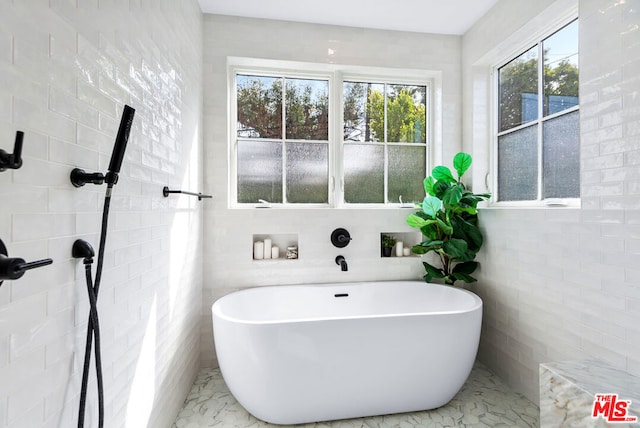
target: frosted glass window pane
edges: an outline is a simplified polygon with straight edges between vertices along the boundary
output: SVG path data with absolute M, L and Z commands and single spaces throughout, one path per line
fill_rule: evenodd
M 356 82 L 344 82 L 343 86 L 344 100 L 344 109 L 343 113 L 344 125 L 344 141 L 375 142 L 384 141 L 384 84 L 379 84 Z
M 328 98 L 329 84 L 327 80 L 302 79 L 290 79 L 285 79 L 286 89 L 286 95 L 285 99 L 286 107 L 285 119 L 286 123 L 286 138 L 290 139 L 309 140 L 328 140 Z
M 259 198 L 276 203 L 282 203 L 282 143 L 265 141 L 238 141 L 237 164 L 237 199 L 239 203 L 257 203 Z
M 545 93 L 544 102 L 544 116 L 550 115 L 578 105 L 579 101 L 578 62 L 578 21 L 576 20 L 543 41 L 544 71 L 544 89 Z
M 328 203 L 328 144 L 296 143 L 287 143 L 286 147 L 287 195 L 287 202 L 294 203 Z
M 387 88 L 387 133 L 386 142 L 393 142 L 426 143 L 426 86 L 404 85 L 393 85 L 389 84 Z
M 544 122 L 543 127 L 543 198 L 576 198 L 580 196 L 580 167 L 579 144 L 579 112 L 575 111 Z
M 537 126 L 531 126 L 502 136 L 498 137 L 498 196 L 501 201 L 537 200 L 538 167 Z
M 538 119 L 538 48 L 535 46 L 499 69 L 499 131 L 504 131 L 513 128 L 530 121 Z
M 417 202 L 422 201 L 425 195 L 423 181 L 426 175 L 426 155 L 424 146 L 419 147 L 403 146 L 389 146 L 388 179 L 388 201 L 394 203 L 399 201 L 400 194 L 404 202 Z
M 236 79 L 237 89 L 237 136 L 244 138 L 282 138 L 282 79 L 278 78 L 243 75 L 237 75 Z
M 349 144 L 344 144 L 344 160 L 345 202 L 352 203 L 384 203 L 384 147 L 379 145 Z

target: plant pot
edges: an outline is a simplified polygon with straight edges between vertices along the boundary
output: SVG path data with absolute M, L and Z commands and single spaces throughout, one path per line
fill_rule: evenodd
M 382 250 L 382 256 L 385 257 L 391 257 L 392 249 L 391 247 L 383 247 Z

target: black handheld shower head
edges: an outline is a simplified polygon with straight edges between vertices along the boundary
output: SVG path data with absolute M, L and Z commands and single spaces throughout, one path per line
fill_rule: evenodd
M 125 104 L 118 132 L 116 138 L 108 170 L 108 172 L 105 177 L 105 181 L 110 185 L 117 183 L 118 178 L 118 174 L 120 171 L 126 148 L 135 112 L 135 109 Z
M 70 176 L 71 183 L 76 187 L 81 187 L 88 183 L 100 185 L 106 181 L 109 189 L 118 182 L 118 175 L 120 171 L 134 116 L 136 110 L 125 104 L 118 132 L 116 138 L 107 174 L 105 175 L 100 172 L 92 173 L 88 173 L 79 168 L 73 169 Z

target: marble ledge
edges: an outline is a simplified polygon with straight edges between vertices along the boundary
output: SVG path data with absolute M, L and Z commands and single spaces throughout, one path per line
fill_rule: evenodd
M 551 427 L 606 427 L 610 426 L 621 427 L 640 428 L 640 423 L 608 423 L 601 415 L 597 418 L 592 417 L 594 402 L 596 394 L 618 394 L 618 400 L 631 400 L 627 416 L 637 417 L 640 422 L 640 378 L 634 376 L 621 370 L 616 369 L 603 362 L 594 360 L 585 360 L 581 361 L 556 362 L 540 364 L 540 428 Z

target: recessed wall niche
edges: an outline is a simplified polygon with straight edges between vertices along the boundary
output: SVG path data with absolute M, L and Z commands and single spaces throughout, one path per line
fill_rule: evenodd
M 253 261 L 260 261 L 295 260 L 299 259 L 298 234 L 279 234 L 254 234 L 252 239 L 253 245 Z
M 382 258 L 391 257 L 420 257 L 411 252 L 411 248 L 415 245 L 421 242 L 421 234 L 417 232 L 382 232 L 380 235 L 380 254 Z

